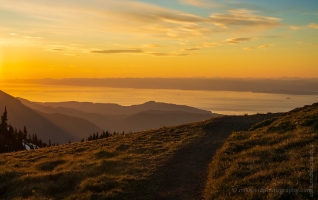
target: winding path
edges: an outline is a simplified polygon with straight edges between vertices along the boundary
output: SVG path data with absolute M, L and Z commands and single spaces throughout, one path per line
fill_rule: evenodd
M 208 173 L 208 167 L 214 155 L 233 131 L 240 131 L 247 130 L 254 124 L 278 115 L 274 114 L 272 115 L 235 116 L 227 116 L 214 119 L 204 126 L 202 130 L 204 132 L 202 136 L 191 143 L 181 148 L 159 168 L 152 178 L 152 184 L 155 184 L 155 191 L 150 192 L 145 199 L 178 199 L 182 200 L 193 199 L 204 199 L 203 195 Z

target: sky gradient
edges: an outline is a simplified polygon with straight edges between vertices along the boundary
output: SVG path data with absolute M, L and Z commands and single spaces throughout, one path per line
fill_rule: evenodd
M 260 1 L 242 0 L 238 1 L 198 0 L 169 0 L 165 1 L 143 0 L 88 0 L 75 1 L 71 0 L 18 0 L 12 1 L 0 0 L 0 79 L 67 78 L 150 77 L 252 77 L 256 78 L 283 77 L 295 77 L 318 78 L 318 0 Z

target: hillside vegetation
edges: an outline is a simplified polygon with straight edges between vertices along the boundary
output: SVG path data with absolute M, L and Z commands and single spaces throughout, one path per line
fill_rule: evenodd
M 243 116 L 227 116 L 194 123 L 129 134 L 120 134 L 104 139 L 80 143 L 75 143 L 29 151 L 25 151 L 13 153 L 0 154 L 0 199 L 112 199 L 158 199 L 162 198 L 175 199 L 201 199 L 206 180 L 207 168 L 212 159 L 214 153 L 223 143 L 226 138 L 234 131 L 246 130 L 256 123 L 278 115 L 272 114 L 265 115 Z
M 254 125 L 249 131 L 233 133 L 227 140 L 223 146 L 217 153 L 209 167 L 209 175 L 205 193 L 206 199 L 313 199 L 318 196 L 317 187 L 318 189 L 317 175 L 318 167 L 317 158 L 318 136 L 318 103 L 293 110 L 281 117 L 270 119 L 258 124 Z

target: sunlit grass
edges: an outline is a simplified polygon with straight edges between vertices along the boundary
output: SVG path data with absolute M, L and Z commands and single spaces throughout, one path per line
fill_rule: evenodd
M 210 170 L 207 185 L 205 192 L 207 199 L 312 199 L 311 193 L 307 191 L 311 186 L 318 187 L 317 178 L 318 164 L 316 161 L 317 157 L 318 137 L 318 104 L 312 106 L 308 106 L 302 109 L 297 109 L 288 113 L 283 117 L 267 120 L 254 126 L 250 131 L 233 133 L 228 139 L 222 148 L 219 150 L 210 166 Z M 305 192 L 282 192 L 282 189 L 305 189 Z M 264 192 L 266 189 L 274 189 L 281 192 Z M 313 176 L 309 173 L 312 168 L 314 172 Z M 317 191 L 314 190 L 314 196 L 318 195 Z
M 3 154 L 0 155 L 0 198 L 9 199 L 21 198 L 34 199 L 48 198 L 49 199 L 65 199 L 116 198 L 120 199 L 134 190 L 138 186 L 139 182 L 144 180 L 148 177 L 176 150 L 202 134 L 200 123 L 196 123 L 172 127 L 163 128 L 152 131 L 128 134 L 120 134 L 101 140 L 79 143 L 68 144 L 61 146 L 35 150 Z M 147 186 L 143 187 L 147 191 Z

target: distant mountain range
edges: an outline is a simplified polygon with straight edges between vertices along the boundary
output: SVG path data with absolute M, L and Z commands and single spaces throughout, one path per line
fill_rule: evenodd
M 0 92 L 0 109 L 4 109 L 5 105 L 6 106 L 8 113 L 9 124 L 13 124 L 17 128 L 23 130 L 23 127 L 26 126 L 29 133 L 35 133 L 45 142 L 51 141 L 60 143 L 65 143 L 69 141 L 77 141 L 81 138 L 86 137 L 89 133 L 103 130 L 89 121 L 83 119 L 62 114 L 50 114 L 34 110 L 28 107 L 23 104 L 17 99 L 1 91 Z
M 163 103 L 159 103 L 152 101 L 144 103 L 144 104 L 128 106 L 123 106 L 116 104 L 82 102 L 49 102 L 45 103 L 33 102 L 20 98 L 18 98 L 23 104 L 33 109 L 44 113 L 51 114 L 57 113 L 80 118 L 84 119 L 95 124 L 102 129 L 112 132 L 121 132 L 123 131 L 128 132 L 132 131 L 132 132 L 145 130 L 167 126 L 203 120 L 213 117 L 218 116 L 218 114 L 213 114 L 209 111 L 199 109 L 183 105 L 179 105 Z
M 93 133 L 105 131 L 115 132 L 132 132 L 146 130 L 160 127 L 199 121 L 220 115 L 203 110 L 183 105 L 179 105 L 163 103 L 159 103 L 152 101 L 138 105 L 126 106 L 122 106 L 115 104 L 108 104 L 84 102 L 74 102 L 44 103 L 32 102 L 22 98 L 16 98 L 0 91 L 0 110 L 6 106 L 8 111 L 9 123 L 22 130 L 25 125 L 30 133 L 36 133 L 45 143 L 49 140 L 62 144 L 71 141 L 79 141 Z

